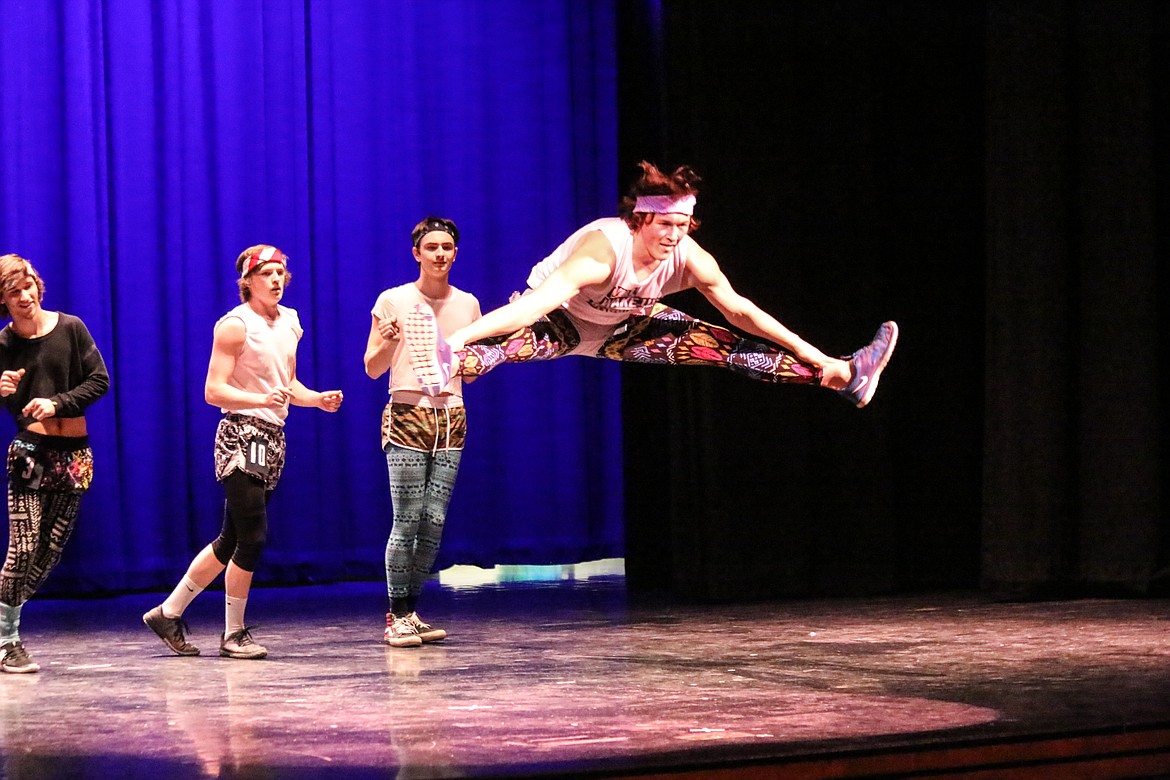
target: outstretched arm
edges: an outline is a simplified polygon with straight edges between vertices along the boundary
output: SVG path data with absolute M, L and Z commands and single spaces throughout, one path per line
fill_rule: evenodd
M 611 245 L 598 230 L 586 236 L 566 261 L 533 290 L 511 302 L 488 313 L 476 321 L 452 334 L 447 340 L 453 350 L 462 349 L 465 344 L 494 336 L 509 334 L 532 323 L 578 294 L 583 287 L 603 282 L 611 275 L 615 258 Z
M 826 355 L 814 346 L 805 341 L 747 298 L 736 292 L 712 256 L 687 236 L 691 246 L 688 251 L 687 269 L 691 285 L 700 291 L 723 315 L 734 326 L 744 331 L 774 342 L 795 355 L 802 361 L 823 368 L 832 385 L 837 384 L 836 374 L 843 371 L 845 380 L 848 381 L 849 371 L 847 362 Z

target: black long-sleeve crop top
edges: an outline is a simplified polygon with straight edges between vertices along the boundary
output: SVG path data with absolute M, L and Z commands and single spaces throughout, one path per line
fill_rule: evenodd
M 20 413 L 32 398 L 47 398 L 57 405 L 56 417 L 82 417 L 88 407 L 106 393 L 109 387 L 109 376 L 103 359 L 85 324 L 78 317 L 61 312 L 56 327 L 42 337 L 23 338 L 10 326 L 0 330 L 0 371 L 25 369 L 25 373 L 13 395 L 0 399 L 22 429 L 33 421 Z

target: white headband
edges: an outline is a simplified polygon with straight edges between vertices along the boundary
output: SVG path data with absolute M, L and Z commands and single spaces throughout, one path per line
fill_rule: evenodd
M 670 195 L 653 195 L 637 196 L 633 211 L 662 214 L 675 213 L 692 216 L 696 202 L 696 198 L 692 193 L 678 198 Z

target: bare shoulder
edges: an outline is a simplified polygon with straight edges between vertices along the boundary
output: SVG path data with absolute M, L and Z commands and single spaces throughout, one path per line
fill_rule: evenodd
M 689 260 L 692 257 L 698 257 L 705 260 L 714 261 L 712 255 L 708 252 L 690 235 L 685 235 L 681 242 L 684 253 Z
M 236 315 L 226 315 L 216 325 L 214 331 L 214 343 L 217 348 L 230 348 L 234 347 L 238 350 L 245 343 L 246 329 L 244 321 Z
M 682 240 L 687 268 L 699 281 L 711 281 L 712 277 L 721 273 L 719 265 L 715 258 L 690 237 L 686 236 Z
M 610 265 L 616 260 L 616 255 L 611 242 L 601 230 L 591 230 L 583 235 L 571 254 L 569 258 L 586 257 Z
M 610 277 L 616 264 L 617 257 L 611 242 L 600 230 L 586 233 L 559 270 L 579 286 L 601 283 Z

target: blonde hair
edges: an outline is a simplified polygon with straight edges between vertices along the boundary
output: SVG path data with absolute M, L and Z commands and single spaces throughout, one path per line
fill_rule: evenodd
M 275 249 L 287 263 L 287 256 L 278 248 L 271 245 L 261 244 L 249 247 L 238 255 L 235 265 L 237 274 L 241 273 L 245 263 L 251 256 L 269 248 Z M 251 297 L 251 292 L 248 282 L 251 271 L 248 275 L 242 276 L 238 280 L 239 295 L 242 302 L 247 303 Z M 291 282 L 292 275 L 286 265 L 284 273 L 284 282 L 286 286 Z
M 43 299 L 45 287 L 43 280 L 29 261 L 19 255 L 13 253 L 0 256 L 0 296 L 4 295 L 22 285 L 30 278 L 34 281 L 38 290 L 38 300 Z M 0 317 L 6 318 L 11 316 L 6 303 L 0 297 Z

